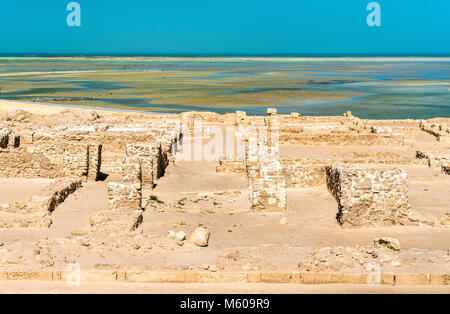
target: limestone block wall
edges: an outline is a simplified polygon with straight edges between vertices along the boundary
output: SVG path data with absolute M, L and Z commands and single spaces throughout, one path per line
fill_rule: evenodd
M 40 152 L 30 152 L 24 149 L 6 150 L 0 149 L 0 177 L 4 177 L 8 178 L 12 177 L 19 178 L 54 178 L 61 177 L 63 172 L 62 162 L 58 163 L 56 160 L 52 160 Z
M 397 224 L 405 224 L 409 223 L 409 218 L 410 208 L 407 195 L 408 191 L 408 177 L 405 171 L 397 168 L 384 170 L 372 169 L 362 169 L 344 165 L 339 165 L 335 166 L 326 166 L 328 188 L 338 202 L 338 221 L 344 227 L 391 226 Z
M 286 211 L 286 182 L 284 176 L 266 176 L 264 177 L 256 178 L 253 182 L 251 189 L 251 205 L 253 211 Z
M 138 157 L 128 157 L 124 160 L 122 168 L 123 171 L 122 176 L 123 183 L 135 186 L 138 190 L 142 190 L 142 174 L 141 159 Z
M 246 173 L 246 169 L 245 162 L 244 160 L 236 160 L 236 158 L 231 160 L 227 160 L 226 158 L 222 158 L 219 160 L 219 164 L 216 168 L 216 172 L 219 173 L 239 173 L 243 174 Z
M 11 149 L 0 149 L 0 177 L 46 178 L 59 178 L 63 177 L 72 178 L 89 178 L 96 181 L 99 177 L 101 162 L 101 146 L 97 145 L 77 144 L 69 143 L 65 145 L 61 143 L 51 145 L 29 145 L 23 148 Z
M 312 163 L 308 164 L 303 160 L 292 160 L 286 159 L 281 161 L 282 165 L 282 170 L 281 174 L 286 178 L 286 187 L 311 187 L 318 186 L 322 185 L 326 183 L 326 177 L 325 166 L 320 164 Z
M 59 205 L 65 201 L 69 195 L 73 193 L 82 186 L 82 180 L 78 179 L 63 179 L 57 181 L 49 187 L 43 190 L 37 196 L 33 196 L 31 200 L 27 205 L 28 209 L 32 211 L 41 211 L 52 213 L 56 208 Z
M 67 145 L 63 151 L 63 160 L 62 160 L 64 176 L 67 177 L 87 177 L 88 173 L 89 165 L 89 145 L 85 144 L 80 144 L 76 145 Z
M 141 210 L 142 192 L 134 185 L 115 182 L 112 182 L 108 184 L 109 207 L 111 212 L 124 212 L 137 210 Z
M 156 180 L 163 176 L 165 172 L 165 170 L 168 166 L 170 164 L 171 156 L 170 158 L 171 154 L 172 145 L 167 142 L 166 143 L 162 142 L 163 143 L 160 143 L 157 149 L 157 154 L 154 159 L 155 162 L 153 164 L 154 169 L 153 169 L 155 176 L 155 180 Z
M 173 150 L 174 144 L 178 142 L 183 136 L 180 130 L 171 130 L 166 132 L 162 132 L 158 137 L 159 140 L 152 143 L 134 143 L 126 145 L 126 155 L 129 157 L 137 157 L 141 159 L 142 171 L 142 180 L 145 188 L 153 188 L 157 179 L 164 175 L 165 170 L 171 162 L 174 163 L 175 161 L 173 157 Z
M 235 114 L 234 125 L 237 126 L 244 126 L 249 125 L 250 122 L 248 117 L 247 116 L 245 111 L 236 111 Z

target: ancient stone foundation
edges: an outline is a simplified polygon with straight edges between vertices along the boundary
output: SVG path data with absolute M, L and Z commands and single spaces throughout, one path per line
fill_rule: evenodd
M 109 210 L 100 212 L 91 217 L 91 226 L 96 229 L 103 230 L 108 230 L 116 232 L 126 232 L 134 230 L 139 227 L 143 220 L 142 199 L 142 180 L 141 159 L 136 157 L 129 157 L 124 160 L 122 168 L 123 172 L 122 182 L 112 182 L 108 184 Z
M 401 169 L 389 169 L 385 170 L 369 169 L 363 169 L 342 165 L 326 167 L 327 179 L 328 188 L 338 202 L 338 207 L 339 211 L 337 217 L 340 224 L 345 227 L 391 226 L 397 224 L 406 224 L 410 222 L 408 216 L 410 209 L 407 193 L 408 191 L 408 180 L 407 173 Z
M 429 152 L 417 151 L 416 154 L 416 158 L 420 159 L 425 160 L 426 163 L 430 168 L 442 170 L 443 173 L 449 174 L 448 168 L 449 170 L 450 166 L 450 155 L 437 152 Z
M 282 167 L 282 175 L 286 178 L 286 187 L 311 187 L 318 186 L 322 185 L 326 183 L 326 176 L 324 166 L 320 164 L 316 165 L 317 161 L 308 163 L 307 160 L 294 160 L 286 159 L 281 161 Z
M 435 136 L 439 142 L 450 143 L 450 127 L 447 125 L 435 122 L 431 120 L 432 121 L 421 121 L 420 123 L 420 127 L 422 130 Z

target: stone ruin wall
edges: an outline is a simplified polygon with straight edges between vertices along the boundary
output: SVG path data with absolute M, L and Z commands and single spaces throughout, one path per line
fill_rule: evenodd
M 143 220 L 142 199 L 142 189 L 143 187 L 141 161 L 141 157 L 128 157 L 123 162 L 122 182 L 112 182 L 108 184 L 109 209 L 95 214 L 90 218 L 91 228 L 95 231 L 103 231 L 108 230 L 119 233 L 132 231 L 139 227 Z
M 446 154 L 437 152 L 431 152 L 417 151 L 416 154 L 416 158 L 424 161 L 426 165 L 427 165 L 431 168 L 441 170 L 444 174 L 449 174 L 448 168 L 449 170 L 450 166 L 450 154 Z
M 287 208 L 285 200 L 286 188 L 295 187 L 311 187 L 324 185 L 327 181 L 326 165 L 332 161 L 328 159 L 313 160 L 305 158 L 301 159 L 279 158 L 279 152 L 278 143 L 271 141 L 269 132 L 265 143 L 260 141 L 257 136 L 246 134 L 246 152 L 244 160 L 222 158 L 215 170 L 220 173 L 246 173 L 248 179 L 252 210 L 278 210 Z M 268 116 L 264 118 L 263 124 L 267 130 L 274 128 L 281 131 L 279 135 L 280 143 L 292 142 L 293 137 L 296 144 L 302 143 L 310 145 L 325 143 L 329 144 L 348 145 L 356 142 L 362 145 L 404 145 L 404 139 L 412 137 L 413 129 L 418 126 L 411 122 L 401 126 L 404 130 L 399 133 L 394 133 L 392 129 L 383 126 L 381 121 L 371 121 L 370 125 L 366 125 L 359 119 L 354 117 L 349 113 L 343 117 L 302 117 L 296 114 L 277 116 L 276 110 L 268 109 Z M 354 163 L 392 163 L 411 164 L 415 162 L 413 158 L 404 156 L 381 156 L 375 153 L 367 160 L 357 156 L 349 156 L 341 158 L 343 162 Z M 254 126 L 262 121 L 250 121 L 244 112 L 236 112 L 234 119 L 234 126 Z M 323 125 L 316 124 L 322 120 L 327 123 Z M 284 122 L 280 128 L 280 121 Z M 275 151 L 271 147 L 276 147 Z
M 395 132 L 389 127 L 382 126 L 383 121 L 374 120 L 370 121 L 362 120 L 352 115 L 349 111 L 342 117 L 311 117 L 289 116 L 281 116 L 282 126 L 280 130 L 280 144 L 320 145 L 325 144 L 338 146 L 357 145 L 373 146 L 378 145 L 403 146 L 405 139 L 413 137 L 413 128 L 410 124 L 397 128 Z
M 329 145 L 339 146 L 358 145 L 370 146 L 381 145 L 404 146 L 405 137 L 401 134 L 395 134 L 391 135 L 381 134 L 373 134 L 369 133 L 365 134 L 353 134 L 343 131 L 336 131 L 338 132 L 313 134 L 305 134 L 300 132 L 296 133 L 282 133 L 280 136 L 280 144 L 318 145 L 325 143 Z M 323 131 L 322 127 L 320 127 L 320 131 Z
M 166 168 L 173 159 L 173 146 L 182 138 L 182 134 L 181 130 L 172 130 L 165 133 L 152 143 L 134 143 L 126 145 L 126 156 L 120 168 L 122 172 L 122 178 L 121 182 L 110 182 L 108 185 L 109 209 L 95 214 L 90 218 L 92 230 L 102 232 L 106 230 L 116 233 L 128 232 L 136 230 L 143 221 L 142 197 L 143 189 L 153 189 L 154 185 L 159 177 L 163 175 Z
M 424 131 L 435 136 L 439 142 L 448 143 L 450 143 L 450 122 L 446 119 L 442 119 L 446 122 L 436 121 L 434 120 L 440 120 L 438 119 L 430 119 L 432 120 L 422 121 L 420 123 L 420 128 Z
M 61 143 L 49 146 L 45 145 L 35 146 L 21 147 L 13 149 L 0 149 L 0 177 L 11 178 L 11 177 L 26 178 L 62 178 L 66 177 L 77 178 L 83 178 L 93 180 L 98 180 L 101 166 L 101 145 L 71 144 L 64 145 Z
M 390 226 L 398 224 L 409 224 L 410 208 L 407 195 L 408 191 L 408 177 L 406 172 L 401 169 L 387 169 L 383 170 L 373 169 L 363 169 L 344 165 L 326 166 L 328 189 L 337 200 L 339 212 L 337 217 L 339 222 L 344 228 L 361 227 L 371 227 Z
M 281 174 L 285 177 L 286 183 L 287 188 L 297 187 L 295 188 L 320 186 L 326 183 L 326 179 L 325 166 L 320 163 L 315 163 L 313 162 L 309 163 L 305 160 L 300 160 L 285 159 L 281 160 L 282 168 Z

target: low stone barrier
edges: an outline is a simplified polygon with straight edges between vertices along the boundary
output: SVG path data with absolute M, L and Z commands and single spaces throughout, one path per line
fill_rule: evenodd
M 431 152 L 417 151 L 416 154 L 416 158 L 425 160 L 427 164 L 430 168 L 438 169 L 447 174 L 449 174 L 448 168 L 449 170 L 450 168 L 450 155 L 437 152 Z
M 130 271 L 122 270 L 81 270 L 78 278 L 73 272 L 65 271 L 38 270 L 36 271 L 0 271 L 0 281 L 30 280 L 35 281 L 62 281 L 71 282 L 78 279 L 83 282 L 102 282 L 157 283 L 264 283 L 313 285 L 326 284 L 344 284 L 404 286 L 450 286 L 450 273 L 444 273 L 439 274 L 419 273 L 310 273 L 288 272 L 234 272 L 158 271 L 134 270 Z

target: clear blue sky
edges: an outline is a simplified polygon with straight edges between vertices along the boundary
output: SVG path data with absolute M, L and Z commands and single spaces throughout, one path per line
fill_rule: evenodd
M 366 23 L 367 13 L 366 7 L 370 0 L 257 0 L 182 0 L 78 0 L 82 9 L 82 27 L 69 28 L 66 23 L 68 0 L 2 0 L 0 7 L 0 53 L 196 53 L 229 53 L 234 54 L 257 53 L 290 53 L 297 54 L 320 53 L 324 54 L 347 53 L 360 54 L 364 53 L 385 54 L 405 53 L 412 54 L 437 53 L 450 54 L 450 0 L 380 0 L 382 27 L 369 28 Z

